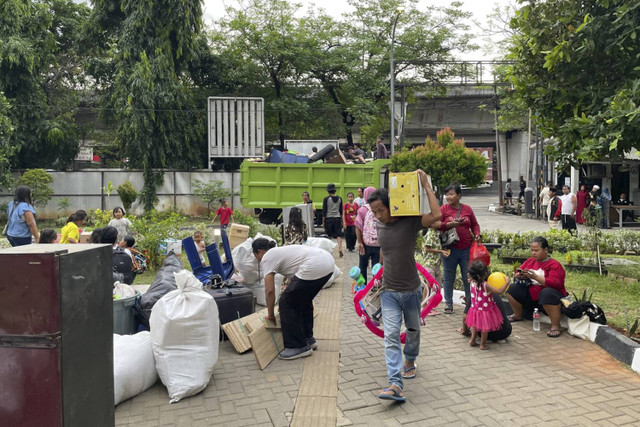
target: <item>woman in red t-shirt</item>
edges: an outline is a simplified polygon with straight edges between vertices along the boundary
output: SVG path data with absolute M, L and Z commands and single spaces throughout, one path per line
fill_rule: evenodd
M 359 207 L 357 203 L 353 202 L 355 198 L 353 192 L 348 192 L 347 197 L 348 201 L 344 203 L 343 208 L 343 228 L 345 229 L 346 247 L 349 252 L 353 252 L 355 249 L 356 240 L 355 221 Z
M 549 257 L 549 248 L 547 240 L 543 237 L 539 236 L 534 238 L 530 244 L 532 257 L 526 260 L 516 271 L 515 279 L 508 290 L 507 297 L 514 313 L 508 318 L 512 322 L 519 321 L 524 318 L 531 319 L 534 308 L 539 308 L 550 317 L 551 327 L 546 336 L 553 338 L 559 337 L 562 331 L 560 326 L 561 312 L 561 298 L 568 295 L 564 285 L 565 279 L 565 270 L 559 262 Z
M 459 265 L 464 286 L 466 301 L 465 314 L 471 303 L 468 277 L 469 255 L 470 248 L 474 240 L 480 239 L 480 227 L 471 206 L 460 204 L 462 190 L 459 184 L 453 183 L 446 187 L 444 193 L 446 202 L 441 208 L 441 217 L 439 230 L 443 232 L 452 228 L 456 229 L 459 240 L 448 248 L 442 248 L 451 250 L 450 256 L 442 258 L 443 272 L 443 281 L 445 305 L 445 313 L 449 314 L 453 313 L 453 287 L 456 275 L 456 271 Z M 468 330 L 464 324 L 459 332 L 467 334 Z

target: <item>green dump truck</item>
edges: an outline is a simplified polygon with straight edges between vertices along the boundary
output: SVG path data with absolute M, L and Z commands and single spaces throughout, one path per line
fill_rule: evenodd
M 378 160 L 363 164 L 335 164 L 321 163 L 303 164 L 254 162 L 245 160 L 241 166 L 241 203 L 244 208 L 253 208 L 258 215 L 261 222 L 266 224 L 277 223 L 283 207 L 291 206 L 302 203 L 301 193 L 308 191 L 318 210 L 322 208 L 322 200 L 327 196 L 326 185 L 333 182 L 337 189 L 337 194 L 346 200 L 346 194 L 351 190 L 355 195 L 357 187 L 376 187 L 385 186 L 388 168 L 389 160 Z

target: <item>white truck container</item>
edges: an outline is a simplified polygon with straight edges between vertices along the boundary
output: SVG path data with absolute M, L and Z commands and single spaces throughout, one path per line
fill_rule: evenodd
M 210 161 L 222 158 L 240 158 L 263 157 L 265 149 L 264 98 L 246 97 L 208 97 L 208 122 L 209 130 L 208 134 L 209 154 Z

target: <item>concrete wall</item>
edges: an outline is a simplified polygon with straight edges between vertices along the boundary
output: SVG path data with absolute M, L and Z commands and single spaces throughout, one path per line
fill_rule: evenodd
M 112 209 L 122 204 L 118 195 L 115 191 L 109 196 L 103 191 L 110 181 L 114 188 L 129 180 L 139 192 L 143 186 L 143 171 L 104 169 L 92 169 L 69 172 L 48 171 L 54 180 L 52 186 L 55 193 L 45 208 L 37 208 L 37 215 L 41 218 L 54 218 L 63 214 L 58 209 L 58 201 L 67 196 L 71 203 L 67 213 L 80 209 Z M 164 171 L 164 181 L 162 185 L 157 191 L 159 201 L 155 208 L 159 210 L 165 210 L 174 207 L 188 215 L 206 215 L 206 204 L 193 195 L 192 181 L 198 180 L 206 182 L 211 181 L 223 181 L 223 187 L 239 194 L 229 199 L 231 207 L 235 209 L 242 209 L 239 196 L 240 186 L 240 172 L 213 172 L 208 170 L 176 171 Z M 143 208 L 137 200 L 131 208 L 133 214 L 143 214 Z M 3 192 L 0 196 L 0 202 L 6 202 L 12 199 L 12 195 Z M 19 177 L 20 173 L 15 173 L 15 178 Z

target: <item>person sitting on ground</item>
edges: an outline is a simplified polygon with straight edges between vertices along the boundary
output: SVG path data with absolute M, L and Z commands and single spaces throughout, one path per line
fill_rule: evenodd
M 79 229 L 85 222 L 87 218 L 87 213 L 83 210 L 77 210 L 74 214 L 70 215 L 65 226 L 61 229 L 61 238 L 60 243 L 65 244 L 72 243 L 70 244 L 75 244 L 79 243 Z
M 284 230 L 284 245 L 300 245 L 305 243 L 308 237 L 308 231 L 306 223 L 302 220 L 302 212 L 300 208 L 294 207 L 290 209 L 289 218 L 289 222 Z
M 132 235 L 128 235 L 120 242 L 120 246 L 127 252 L 131 255 L 133 266 L 133 272 L 136 274 L 142 274 L 146 270 L 148 261 L 147 257 L 134 247 L 135 243 L 135 239 Z
M 51 244 L 55 242 L 57 238 L 57 234 L 55 230 L 51 229 L 45 229 L 40 233 L 40 237 L 38 243 L 43 244 Z
M 89 243 L 96 244 L 102 243 L 101 242 L 101 238 L 103 230 L 103 228 L 99 228 L 93 230 L 89 238 Z
M 114 273 L 120 273 L 123 277 L 122 282 L 132 285 L 135 278 L 133 271 L 133 263 L 130 255 L 127 254 L 119 245 L 117 237 L 118 237 L 118 232 L 116 228 L 111 226 L 107 226 L 102 231 L 100 243 L 107 244 L 111 244 L 113 249 L 113 269 Z
M 549 256 L 549 246 L 547 241 L 544 237 L 538 236 L 531 241 L 530 246 L 532 257 L 528 259 L 517 269 L 513 282 L 506 293 L 513 312 L 509 319 L 512 323 L 525 319 L 532 319 L 533 309 L 538 308 L 549 316 L 551 323 L 547 336 L 553 338 L 559 337 L 562 332 L 560 323 L 561 315 L 561 298 L 568 295 L 565 286 L 565 270 L 559 262 Z
M 203 254 L 206 250 L 206 246 L 204 241 L 203 238 L 203 232 L 198 230 L 194 232 L 193 237 L 194 242 L 201 262 L 203 267 L 207 265 L 206 264 L 205 259 Z
M 125 213 L 122 207 L 115 207 L 112 213 L 114 217 L 107 225 L 114 227 L 118 230 L 118 240 L 120 241 L 126 236 L 131 234 L 130 230 L 131 230 L 132 225 L 131 221 L 124 217 Z
M 335 270 L 335 262 L 332 255 L 323 249 L 302 245 L 275 247 L 275 242 L 262 238 L 258 238 L 252 242 L 252 252 L 260 264 L 261 270 L 264 275 L 265 291 L 265 297 L 267 305 L 267 313 L 266 320 L 272 323 L 276 323 L 274 308 L 275 304 L 275 274 L 280 273 L 290 280 L 288 286 L 280 295 L 279 304 L 280 319 L 284 349 L 279 355 L 280 359 L 291 360 L 311 355 L 313 350 L 317 348 L 317 342 L 313 335 L 313 299 L 327 282 Z

